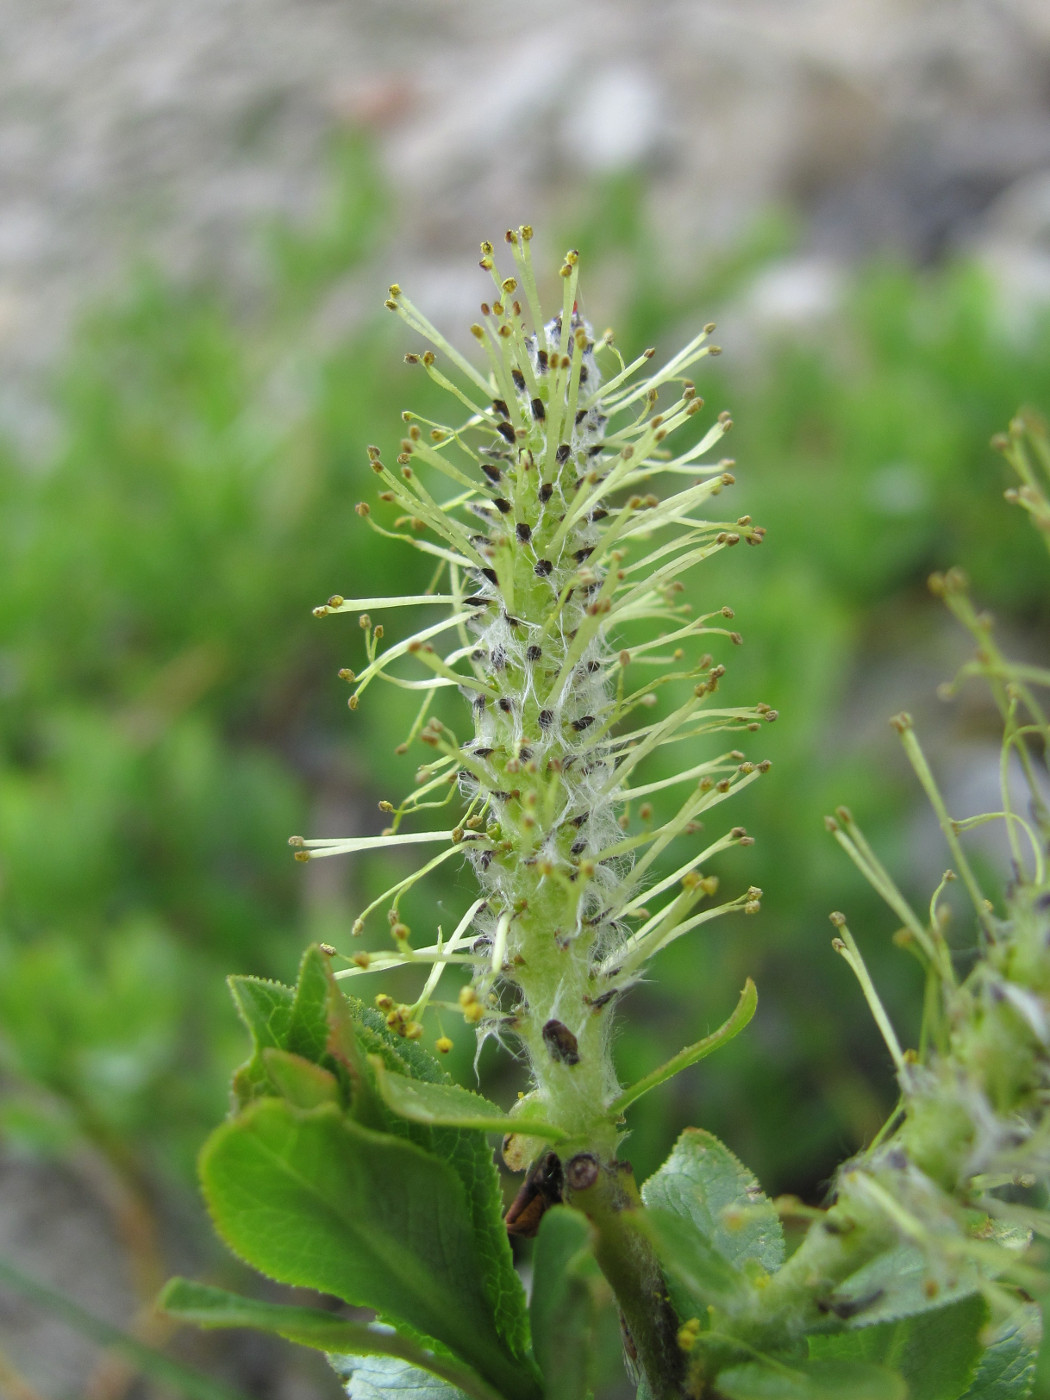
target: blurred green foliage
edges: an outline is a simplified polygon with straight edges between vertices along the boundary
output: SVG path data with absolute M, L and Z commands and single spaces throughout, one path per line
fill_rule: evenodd
M 375 287 L 370 262 L 392 214 L 367 148 L 353 139 L 340 148 L 330 206 L 313 228 L 269 230 L 270 288 L 247 308 L 215 286 L 177 287 L 155 273 L 137 273 L 119 303 L 98 308 L 82 325 L 55 388 L 56 447 L 33 462 L 8 443 L 0 460 L 0 743 L 0 1134 L 16 1150 L 58 1154 L 89 1141 L 120 1175 L 152 1181 L 162 1201 L 190 1194 L 195 1149 L 221 1115 L 242 1039 L 222 981 L 230 971 L 291 979 L 303 945 L 318 936 L 346 948 L 353 916 L 382 872 L 292 863 L 286 837 L 379 830 L 375 801 L 408 788 L 421 754 L 388 761 L 412 714 L 389 703 L 347 715 L 334 671 L 361 660 L 355 625 L 313 622 L 308 609 L 335 591 L 373 595 L 425 588 L 422 559 L 378 539 L 352 513 L 373 488 L 364 447 L 396 442 L 402 407 L 428 412 L 430 384 L 400 368 L 397 329 L 375 320 L 334 338 L 320 313 L 340 286 Z M 847 970 L 830 952 L 829 910 L 845 906 L 907 1043 L 919 1019 L 908 960 L 890 946 L 888 917 L 825 834 L 821 817 L 844 800 L 919 900 L 941 871 L 912 859 L 916 793 L 882 718 L 900 707 L 942 624 L 923 587 L 930 569 L 963 562 L 981 599 L 1044 640 L 1050 620 L 1035 547 L 1001 503 L 1002 469 L 986 444 L 1022 401 L 1050 406 L 1050 325 L 1005 328 L 988 282 L 966 265 L 926 272 L 872 264 L 853 276 L 833 323 L 772 336 L 704 369 L 698 387 L 713 411 L 732 406 L 738 485 L 722 499 L 731 518 L 747 510 L 770 530 L 764 549 L 729 553 L 694 575 L 697 611 L 732 603 L 746 645 L 722 652 L 731 700 L 774 704 L 781 721 L 756 735 L 749 756 L 774 760 L 773 771 L 730 812 L 759 842 L 723 858 L 723 889 L 755 882 L 767 891 L 762 916 L 682 940 L 625 1010 L 618 1046 L 628 1078 L 639 1075 L 725 1019 L 748 973 L 759 983 L 760 1011 L 747 1035 L 637 1109 L 630 1151 L 643 1178 L 687 1122 L 713 1129 L 774 1189 L 813 1190 L 880 1119 L 892 1094 L 888 1064 Z M 617 327 L 619 345 L 677 348 L 680 330 L 732 307 L 760 268 L 792 247 L 791 224 L 776 217 L 691 285 L 665 285 L 641 193 L 623 180 L 598 189 L 565 220 L 585 258 L 585 282 L 619 287 L 621 306 L 585 309 Z M 408 923 L 449 922 L 469 897 L 464 875 L 438 877 L 404 905 Z M 470 1074 L 469 1035 L 449 1026 L 461 1075 Z M 503 1063 L 493 1094 L 513 1097 L 515 1068 Z

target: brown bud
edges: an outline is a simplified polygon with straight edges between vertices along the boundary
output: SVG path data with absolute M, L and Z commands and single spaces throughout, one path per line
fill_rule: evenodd
M 598 1160 L 592 1153 L 582 1152 L 571 1158 L 565 1165 L 565 1181 L 571 1191 L 583 1191 L 593 1187 L 597 1181 L 600 1170 Z

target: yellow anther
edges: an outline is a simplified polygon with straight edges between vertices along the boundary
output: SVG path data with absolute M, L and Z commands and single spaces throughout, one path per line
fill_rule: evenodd
M 700 1333 L 701 1328 L 699 1319 L 694 1317 L 682 1324 L 677 1333 L 677 1342 L 680 1349 L 684 1352 L 689 1353 L 694 1349 Z

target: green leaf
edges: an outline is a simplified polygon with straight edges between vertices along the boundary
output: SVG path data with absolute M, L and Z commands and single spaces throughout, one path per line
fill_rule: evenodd
M 717 1138 L 703 1130 L 687 1129 L 679 1138 L 670 1156 L 641 1189 L 645 1206 L 669 1212 L 691 1231 L 703 1237 L 726 1262 L 746 1272 L 758 1268 L 767 1273 L 775 1272 L 784 1260 L 784 1239 L 779 1217 L 755 1178 Z
M 728 1400 L 908 1400 L 908 1389 L 903 1379 L 882 1367 L 859 1361 L 828 1359 L 787 1366 L 753 1363 L 735 1366 L 719 1373 L 717 1380 L 718 1393 Z M 925 1400 L 925 1396 L 917 1395 L 912 1400 Z
M 982 1349 L 979 1334 L 987 1319 L 987 1305 L 978 1294 L 924 1314 L 829 1335 L 809 1337 L 810 1355 L 822 1358 L 850 1358 L 883 1364 L 898 1372 L 907 1383 L 910 1395 L 926 1400 L 959 1400 L 973 1379 Z
M 524 1357 L 529 1354 L 530 1338 L 524 1291 L 513 1264 L 513 1258 L 503 1219 L 502 1191 L 491 1148 L 481 1129 L 418 1121 L 396 1112 L 380 1098 L 375 1080 L 382 1084 L 384 1073 L 375 1062 L 378 1058 L 386 1070 L 386 1081 L 398 1087 L 410 1085 L 424 1092 L 430 1089 L 453 1091 L 461 1100 L 468 1092 L 453 1085 L 445 1069 L 423 1047 L 393 1034 L 376 1011 L 344 998 L 333 978 L 334 996 L 340 1000 L 330 1004 L 330 1018 L 341 1036 L 354 1032 L 361 1048 L 369 1052 L 367 1061 L 362 1061 L 362 1071 L 369 1079 L 366 1093 L 374 1096 L 378 1119 L 373 1126 L 406 1137 L 449 1164 L 462 1180 L 470 1208 L 475 1241 L 481 1256 L 485 1286 L 493 1305 L 499 1330 L 512 1354 Z M 353 1018 L 353 1025 L 343 1019 L 345 1013 Z M 476 1096 L 468 1095 L 473 1107 Z
M 399 1114 L 377 1095 L 377 1104 L 383 1115 L 379 1126 L 393 1134 L 403 1135 L 450 1166 L 461 1179 L 469 1206 L 475 1243 L 481 1257 L 483 1281 L 494 1310 L 498 1328 L 512 1354 L 524 1357 L 529 1353 L 530 1339 L 527 1309 L 522 1285 L 514 1268 L 508 1236 L 502 1220 L 503 1198 L 491 1148 L 480 1128 L 419 1121 Z M 377 1055 L 370 1055 L 364 1069 L 375 1077 L 377 1090 L 393 1087 L 392 1097 L 402 1089 L 402 1100 L 415 1089 L 421 1097 L 431 1091 L 447 1091 L 444 1102 L 453 1097 L 461 1104 L 465 1095 L 475 1112 L 474 1095 L 449 1083 L 447 1074 L 422 1048 L 390 1035 L 384 1024 L 380 1030 L 368 1025 L 358 1028 L 363 1045 L 379 1046 L 389 1056 L 383 1069 Z M 398 1071 L 407 1065 L 415 1074 L 411 1080 Z M 391 1060 L 398 1066 L 397 1072 L 388 1068 Z M 399 1041 L 394 1045 L 388 1044 L 386 1038 Z
M 404 1362 L 391 1357 L 345 1355 L 328 1357 L 335 1372 L 346 1384 L 346 1393 L 354 1400 L 383 1400 L 387 1397 L 394 1397 L 398 1400 L 465 1400 L 465 1393 L 454 1386 Z
M 448 1165 L 458 1176 L 466 1193 L 474 1243 L 481 1262 L 481 1281 L 494 1313 L 498 1329 L 509 1352 L 520 1358 L 528 1358 L 531 1340 L 524 1289 L 514 1266 L 510 1243 L 503 1221 L 503 1201 L 499 1176 L 490 1146 L 481 1132 L 443 1127 L 427 1128 L 419 1124 L 417 1131 L 428 1136 L 427 1149 Z
M 330 1353 L 352 1351 L 357 1361 L 373 1355 L 399 1359 L 399 1363 L 440 1377 L 450 1393 L 474 1396 L 484 1400 L 499 1400 L 495 1393 L 477 1375 L 455 1361 L 426 1351 L 413 1341 L 389 1329 L 373 1327 L 318 1309 L 252 1300 L 227 1291 L 176 1277 L 166 1285 L 155 1305 L 158 1310 L 182 1322 L 204 1328 L 249 1328 L 281 1336 L 290 1341 Z
M 961 1400 L 1027 1400 L 1035 1384 L 1038 1353 L 1042 1335 L 1042 1314 L 1037 1303 L 1025 1303 L 1020 1305 L 1004 1325 L 996 1329 L 996 1338 L 981 1355 L 974 1378 Z
M 916 1245 L 901 1243 L 877 1256 L 848 1277 L 835 1289 L 833 1301 L 835 1308 L 851 1314 L 857 1326 L 866 1326 L 885 1321 L 893 1321 L 935 1310 L 974 1294 L 980 1281 L 973 1265 L 959 1264 L 951 1278 L 941 1281 L 937 1293 L 930 1292 L 930 1264 L 928 1255 Z
M 244 1104 L 263 1094 L 271 1092 L 272 1087 L 260 1054 L 266 1048 L 286 1048 L 294 1001 L 294 990 L 279 983 L 251 977 L 229 977 L 228 984 L 239 1013 L 252 1038 L 253 1052 L 251 1059 L 235 1072 L 233 1086 L 239 1103 Z
M 419 1123 L 501 1133 L 522 1132 L 552 1143 L 564 1140 L 567 1135 L 563 1130 L 523 1116 L 511 1117 L 482 1096 L 453 1083 L 429 1083 L 390 1071 L 379 1056 L 369 1056 L 369 1062 L 375 1074 L 377 1087 L 384 1102 L 395 1114 Z
M 215 1225 L 230 1247 L 250 1264 L 282 1282 L 315 1288 L 408 1324 L 424 1336 L 437 1339 L 512 1397 L 536 1396 L 536 1384 L 529 1363 L 514 1359 L 499 1335 L 464 1186 L 450 1165 L 407 1141 L 363 1128 L 330 1105 L 302 1113 L 279 1099 L 261 1099 L 215 1131 L 202 1153 L 201 1176 Z
M 287 1043 L 283 1048 L 318 1064 L 326 1054 L 329 1040 L 328 993 L 331 976 L 327 957 L 316 944 L 306 950 L 301 961 Z
M 339 1081 L 331 1072 L 299 1055 L 267 1046 L 262 1052 L 262 1061 L 279 1096 L 299 1108 L 312 1108 L 324 1103 L 340 1103 Z
M 275 1092 L 302 1108 L 330 1097 L 331 1082 L 319 1075 L 334 1072 L 352 1097 L 351 1112 L 363 1127 L 406 1138 L 452 1167 L 462 1182 L 469 1205 L 473 1235 L 480 1256 L 482 1281 L 493 1308 L 500 1333 L 512 1354 L 526 1358 L 530 1342 L 526 1304 L 502 1220 L 502 1195 L 491 1149 L 482 1131 L 463 1119 L 462 1104 L 469 1103 L 474 1114 L 479 1104 L 499 1116 L 498 1108 L 452 1084 L 445 1069 L 422 1047 L 392 1032 L 376 1010 L 342 994 L 325 957 L 316 946 L 303 955 L 296 991 L 252 979 L 234 979 L 231 985 L 253 1037 L 254 1055 L 234 1081 L 241 1104 Z M 374 1080 L 386 1070 L 395 1085 L 454 1098 L 459 1112 L 458 1127 L 445 1126 L 436 1112 L 421 1118 L 405 1117 L 380 1099 Z M 318 1075 L 310 1075 L 303 1061 L 319 1065 Z
M 285 1090 L 270 1077 L 265 1052 L 274 1050 L 286 1052 L 312 1064 L 334 1069 L 338 1065 L 327 1052 L 330 1033 L 328 995 L 331 976 L 325 955 L 314 945 L 302 957 L 296 989 L 290 989 L 281 984 L 248 977 L 231 977 L 229 984 L 239 1011 L 252 1037 L 253 1057 L 235 1073 L 234 1086 L 239 1102 L 243 1104 L 275 1090 L 283 1094 Z
M 597 1306 L 596 1287 L 598 1272 L 591 1245 L 591 1230 L 582 1214 L 563 1206 L 553 1206 L 543 1216 L 533 1258 L 533 1282 L 530 1314 L 536 1359 L 544 1378 L 544 1400 L 584 1400 L 592 1388 Z
M 682 1285 L 689 1298 L 674 1300 L 680 1312 L 687 1314 L 697 1311 L 697 1307 L 725 1305 L 733 1295 L 742 1295 L 746 1290 L 746 1282 L 741 1272 L 722 1254 L 714 1243 L 691 1224 L 684 1230 L 681 1214 L 661 1207 L 650 1207 L 640 1218 L 638 1225 L 652 1240 L 661 1263 L 669 1279 Z
M 181 1322 L 202 1328 L 249 1328 L 278 1335 L 296 1343 L 325 1351 L 351 1348 L 364 1354 L 370 1352 L 374 1338 L 381 1353 L 390 1351 L 382 1342 L 398 1345 L 396 1334 L 370 1330 L 366 1324 L 345 1319 L 321 1309 L 254 1300 L 231 1292 L 176 1276 L 169 1281 L 156 1300 L 155 1309 Z
M 754 982 L 748 977 L 737 1005 L 730 1017 L 713 1033 L 679 1052 L 664 1064 L 621 1093 L 611 1106 L 610 1114 L 618 1118 L 627 1107 L 652 1089 L 664 1083 L 681 1071 L 704 1058 L 730 1041 L 748 1025 L 757 1008 L 757 992 Z

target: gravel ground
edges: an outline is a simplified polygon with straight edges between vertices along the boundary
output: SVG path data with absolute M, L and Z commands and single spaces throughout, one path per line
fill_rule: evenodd
M 429 279 L 447 300 L 466 298 L 460 275 L 445 275 L 481 237 L 520 221 L 569 223 L 577 190 L 596 172 L 639 167 L 672 267 L 731 240 L 771 198 L 792 203 L 810 221 L 812 250 L 819 258 L 847 258 L 886 242 L 926 258 L 954 242 L 993 235 L 1007 277 L 1016 244 L 1048 239 L 1050 192 L 1026 194 L 1027 182 L 1050 171 L 1050 10 L 1042 0 L 580 0 L 534 0 L 526 9 L 496 0 L 178 0 L 0 0 L 0 382 L 0 419 L 30 433 L 41 412 L 40 381 L 60 351 L 79 308 L 119 283 L 131 260 L 145 256 L 178 275 L 218 274 L 248 294 L 260 273 L 255 227 L 267 215 L 309 218 L 323 188 L 324 152 L 332 132 L 353 125 L 372 129 L 398 200 L 397 237 L 376 274 Z M 998 197 L 1020 182 L 1003 230 L 981 226 Z

